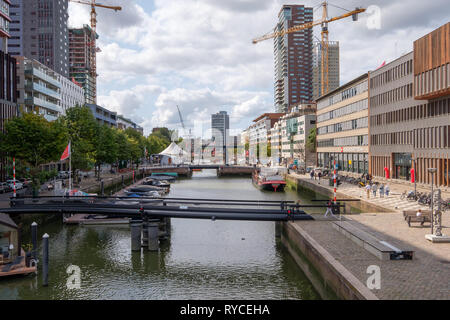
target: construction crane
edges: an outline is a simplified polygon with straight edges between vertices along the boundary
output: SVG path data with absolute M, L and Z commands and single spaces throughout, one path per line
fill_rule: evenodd
M 96 47 L 96 34 L 97 18 L 96 7 L 99 7 L 107 9 L 111 9 L 116 12 L 122 10 L 122 7 L 118 6 L 109 6 L 98 3 L 96 3 L 96 0 L 68 0 L 72 2 L 91 6 L 91 29 L 93 30 L 94 36 L 92 42 L 88 43 L 93 49 L 92 59 L 91 64 L 91 70 L 90 74 L 93 78 L 95 82 L 96 87 L 96 79 L 98 75 L 96 68 L 96 52 L 102 52 L 100 48 Z M 95 92 L 94 97 L 96 101 L 96 94 Z
M 285 35 L 314 27 L 320 24 L 322 28 L 321 35 L 321 96 L 329 91 L 328 53 L 328 38 L 329 34 L 328 27 L 328 23 L 332 22 L 352 16 L 354 22 L 358 20 L 358 14 L 367 11 L 363 8 L 357 8 L 342 15 L 328 19 L 328 4 L 326 0 L 321 4 L 322 8 L 322 17 L 319 21 L 314 21 L 294 26 L 290 28 L 279 31 L 269 33 L 252 40 L 253 44 L 276 37 L 280 37 Z
M 97 14 L 95 8 L 95 7 L 99 7 L 108 9 L 112 9 L 116 11 L 116 12 L 122 10 L 122 7 L 118 6 L 109 6 L 98 3 L 96 3 L 96 0 L 69 0 L 69 1 L 81 4 L 90 5 L 91 7 L 91 27 L 94 31 L 95 33 L 96 29 L 97 19 L 96 20 Z
M 177 104 L 176 108 L 177 107 L 178 112 L 181 124 L 182 124 L 183 132 L 185 131 L 185 127 L 184 122 L 182 116 L 182 115 L 178 106 Z

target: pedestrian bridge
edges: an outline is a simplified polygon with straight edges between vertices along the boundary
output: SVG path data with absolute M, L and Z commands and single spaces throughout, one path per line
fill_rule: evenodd
M 82 213 L 86 214 L 101 215 L 107 218 L 122 218 L 126 217 L 134 219 L 186 218 L 195 219 L 228 220 L 273 221 L 306 220 L 314 219 L 302 210 L 301 206 L 292 201 L 233 200 L 227 199 L 206 199 L 172 198 L 128 197 L 113 197 L 87 196 L 67 197 L 44 196 L 36 197 L 11 198 L 11 208 L 0 209 L 0 211 L 11 215 L 18 214 L 77 214 Z
M 256 168 L 252 166 L 238 166 L 234 165 L 212 164 L 188 164 L 190 165 L 168 166 L 148 167 L 142 168 L 146 174 L 157 173 L 169 172 L 176 173 L 179 175 L 188 176 L 188 177 L 192 176 L 193 170 L 198 169 L 213 169 L 217 170 L 217 176 L 230 175 L 251 175 Z

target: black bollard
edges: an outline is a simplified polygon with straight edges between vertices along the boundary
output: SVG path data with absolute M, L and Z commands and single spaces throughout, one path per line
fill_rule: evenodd
M 49 259 L 49 235 L 44 233 L 43 238 L 43 274 L 42 278 L 43 282 L 43 286 L 48 286 L 48 279 Z
M 104 196 L 104 182 L 102 179 L 101 184 L 101 196 Z
M 37 224 L 38 223 L 34 222 L 31 224 L 32 242 L 32 257 L 35 261 L 36 260 L 37 244 Z
M 122 187 L 124 187 L 124 176 L 123 175 L 121 176 L 122 182 Z

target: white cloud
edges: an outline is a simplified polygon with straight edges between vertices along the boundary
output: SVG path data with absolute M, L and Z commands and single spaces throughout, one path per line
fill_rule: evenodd
M 107 4 L 120 5 L 124 8 L 120 12 L 98 8 L 98 21 L 99 45 L 103 51 L 98 54 L 99 91 L 103 92 L 98 101 L 113 109 L 140 118 L 148 133 L 152 126 L 180 126 L 176 105 L 180 105 L 185 122 L 190 125 L 197 119 L 208 123 L 211 114 L 222 109 L 229 112 L 236 126 L 249 125 L 254 117 L 263 112 L 273 112 L 273 41 L 269 40 L 253 45 L 252 38 L 270 32 L 276 23 L 278 14 L 284 1 L 272 0 L 154 0 L 152 12 L 146 12 L 136 1 L 108 0 Z M 379 5 L 382 9 L 382 30 L 368 30 L 366 26 L 367 15 L 361 14 L 359 22 L 353 22 L 351 18 L 330 23 L 330 40 L 340 41 L 341 73 L 341 84 L 379 66 L 384 60 L 388 62 L 412 49 L 412 41 L 449 20 L 443 9 L 447 1 L 437 0 L 432 3 L 415 0 L 404 1 L 380 0 L 375 3 L 368 0 L 344 0 L 339 2 L 340 6 L 349 9 L 359 6 Z M 89 6 L 70 3 L 70 25 L 89 23 Z M 342 10 L 330 6 L 330 17 L 342 14 Z M 319 4 L 314 0 L 305 0 L 304 4 L 308 6 Z M 321 13 L 320 8 L 314 12 L 316 20 Z M 320 37 L 320 26 L 314 33 Z

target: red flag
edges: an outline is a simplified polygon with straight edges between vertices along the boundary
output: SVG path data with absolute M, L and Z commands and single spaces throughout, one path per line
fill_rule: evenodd
M 69 143 L 67 146 L 60 159 L 60 161 L 62 161 L 68 158 L 69 158 L 69 157 L 71 153 L 70 142 Z
M 386 62 L 387 61 L 383 61 L 383 62 L 377 69 L 377 70 L 384 66 L 385 66 Z

